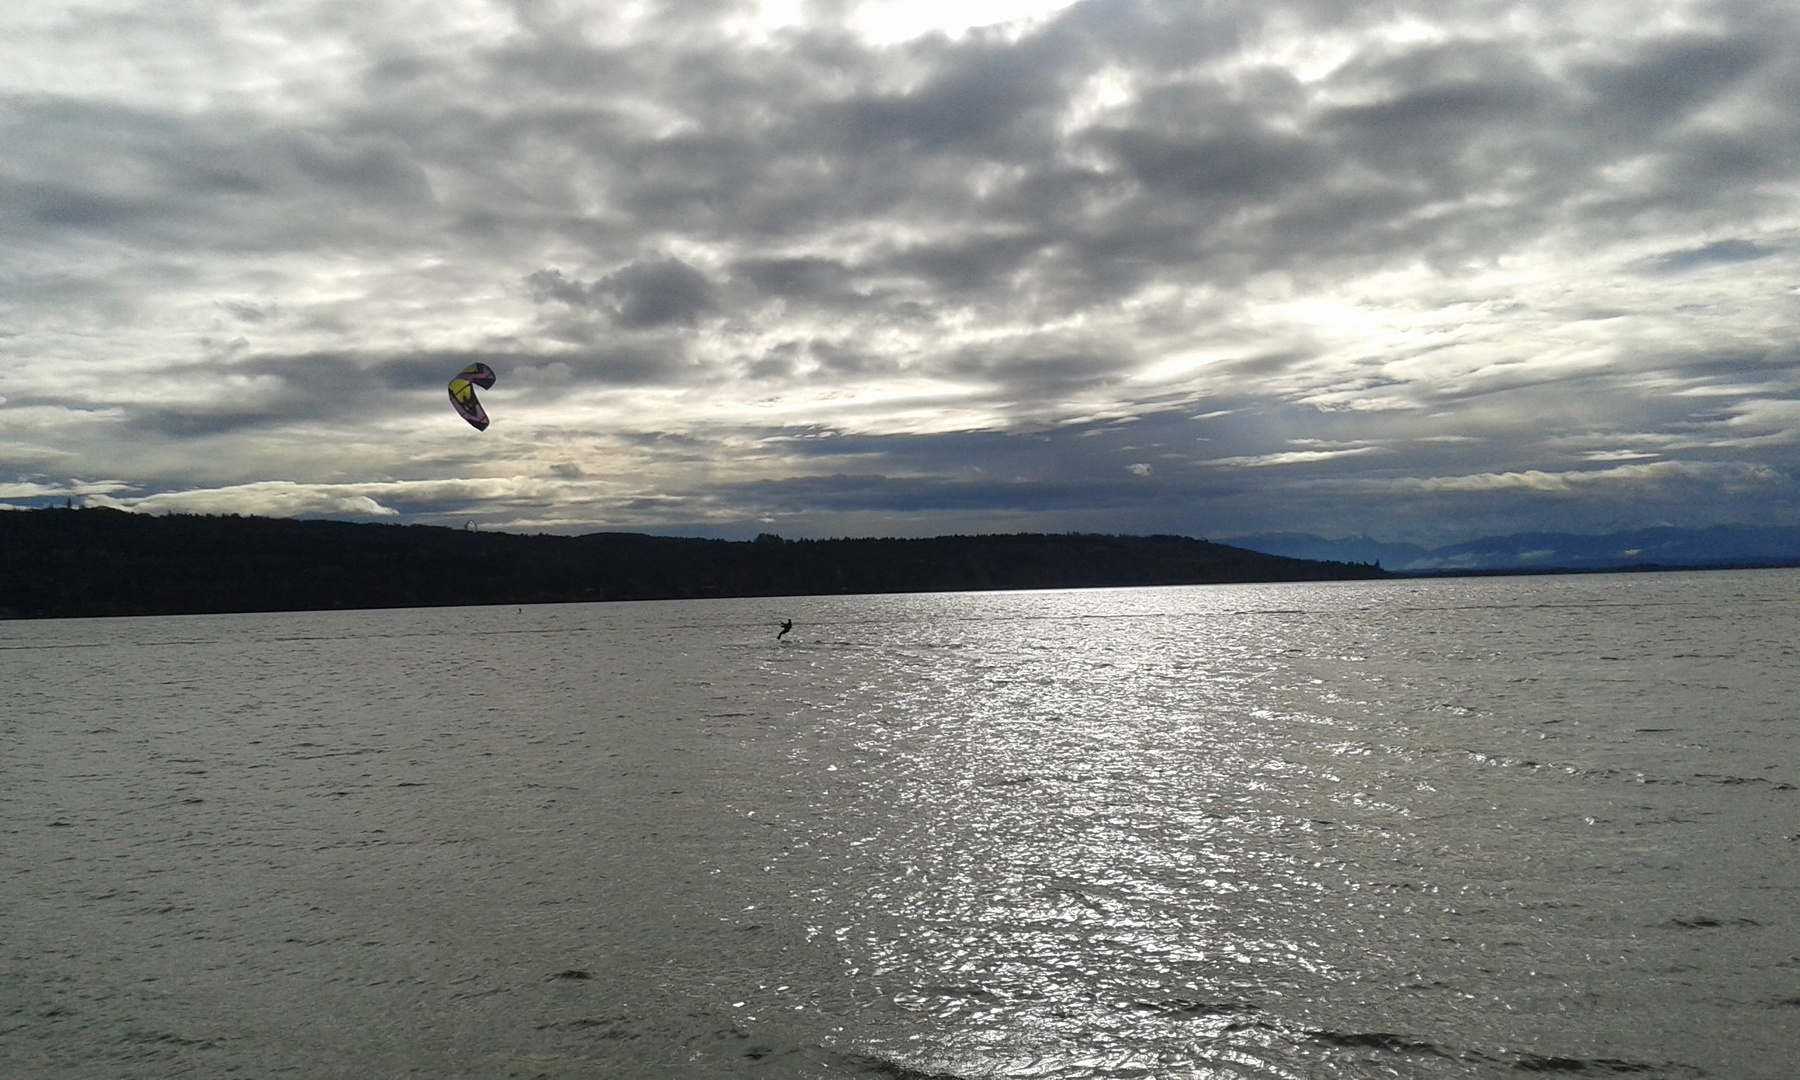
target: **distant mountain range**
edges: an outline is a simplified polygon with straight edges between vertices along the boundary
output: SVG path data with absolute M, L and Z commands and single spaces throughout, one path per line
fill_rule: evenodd
M 1657 527 L 1598 535 L 1537 532 L 1488 537 L 1436 548 L 1400 543 L 1386 543 L 1363 537 L 1328 539 L 1304 533 L 1271 533 L 1218 539 L 1219 543 L 1285 557 L 1378 564 L 1385 570 L 1416 573 L 1439 572 L 1618 569 L 1636 566 L 1653 567 L 1767 566 L 1800 565 L 1800 527 L 1722 525 L 1703 528 Z

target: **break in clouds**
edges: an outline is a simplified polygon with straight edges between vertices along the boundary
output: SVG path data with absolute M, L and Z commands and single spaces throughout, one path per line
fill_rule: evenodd
M 1800 521 L 1795 479 L 1800 428 L 1800 13 L 1787 0 L 1360 3 L 1323 0 L 854 3 L 849 0 L 306 4 L 21 1 L 0 14 L 0 499 L 18 507 L 74 499 L 138 509 L 478 522 L 504 528 L 823 536 L 1071 529 L 1220 536 L 1276 529 L 1445 542 L 1485 533 Z M 444 383 L 477 360 L 498 371 L 484 434 L 451 413 Z

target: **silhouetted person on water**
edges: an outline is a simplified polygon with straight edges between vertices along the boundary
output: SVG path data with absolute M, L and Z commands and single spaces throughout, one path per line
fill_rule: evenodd
M 777 636 L 778 641 L 787 634 L 793 627 L 793 621 L 789 619 L 783 622 Z

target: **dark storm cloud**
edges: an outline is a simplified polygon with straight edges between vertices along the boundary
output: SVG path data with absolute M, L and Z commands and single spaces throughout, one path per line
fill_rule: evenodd
M 833 304 L 868 299 L 868 294 L 855 290 L 853 269 L 841 260 L 816 257 L 756 258 L 742 260 L 732 269 L 764 294 L 792 301 Z
M 555 300 L 576 307 L 597 308 L 607 311 L 616 325 L 627 330 L 691 324 L 700 316 L 716 309 L 716 287 L 704 274 L 679 259 L 667 258 L 637 261 L 592 283 L 583 283 L 566 278 L 559 270 L 551 269 L 536 272 L 526 280 L 539 300 Z
M 955 45 L 941 38 L 929 38 L 908 48 L 906 62 L 929 69 L 929 76 L 905 92 L 861 94 L 823 108 L 820 115 L 853 150 L 885 157 L 901 153 L 945 151 L 985 158 L 1013 151 L 1027 153 L 1049 133 L 1041 129 L 1050 118 L 1049 110 L 1065 96 L 1067 75 L 1084 56 L 1083 42 L 1070 35 L 1048 32 L 1016 43 L 976 34 Z
M 224 405 L 214 408 L 198 408 L 186 406 L 157 406 L 130 410 L 127 419 L 130 428 L 157 435 L 187 439 L 236 434 L 254 429 L 264 429 L 326 419 L 349 419 L 340 411 L 317 406 L 286 409 L 271 404 L 257 410 L 243 410 Z
M 1682 33 L 1645 43 L 1635 53 L 1620 60 L 1586 66 L 1580 73 L 1581 81 L 1594 96 L 1587 117 L 1607 132 L 1619 135 L 1640 135 L 1673 124 L 1730 88 L 1768 58 L 1768 43 L 1748 36 L 1733 38 L 1694 33 Z
M 1127 344 L 1085 340 L 1078 335 L 1024 335 L 1016 342 L 994 347 L 965 347 L 944 361 L 940 370 L 953 377 L 978 380 L 990 386 L 994 395 L 1013 401 L 1065 401 L 1084 389 L 1103 387 L 1116 381 L 1138 360 Z
M 1215 203 L 1267 198 L 1323 169 L 1326 163 L 1318 147 L 1301 138 L 1245 123 L 1236 129 L 1176 134 L 1131 129 L 1097 133 L 1095 140 L 1108 148 L 1134 179 L 1149 191 Z
M 177 402 L 143 401 L 124 405 L 120 419 L 127 429 L 178 438 L 214 437 L 258 430 L 325 428 L 351 431 L 371 423 L 419 416 L 421 408 L 439 409 L 450 378 L 472 363 L 486 363 L 501 376 L 501 399 L 522 404 L 556 396 L 569 380 L 546 380 L 535 371 L 560 364 L 586 385 L 629 386 L 668 382 L 671 369 L 682 363 L 679 356 L 652 346 L 622 345 L 541 353 L 510 353 L 495 351 L 440 351 L 397 355 L 347 354 L 253 355 L 234 360 L 228 368 L 196 364 L 169 372 L 164 387 L 179 392 Z M 34 394 L 13 404 L 84 406 L 86 400 L 76 395 Z
M 356 428 L 409 410 L 406 394 L 441 391 L 455 372 L 483 357 L 460 353 L 380 358 L 332 354 L 245 357 L 224 370 L 214 365 L 195 365 L 169 372 L 167 388 L 178 391 L 179 401 L 134 403 L 123 408 L 126 427 L 162 436 L 185 438 L 212 437 L 265 429 L 322 427 Z
M 404 141 L 381 131 L 358 131 L 339 122 L 296 131 L 244 116 L 153 113 L 135 107 L 16 97 L 0 102 L 0 138 L 15 147 L 0 185 L 0 201 L 11 208 L 8 231 L 24 239 L 52 238 L 69 230 L 96 231 L 156 248 L 175 243 L 286 249 L 296 243 L 367 242 L 370 228 L 391 238 L 410 215 L 430 211 L 435 197 L 428 178 Z
M 156 207 L 144 200 L 83 190 L 62 184 L 0 182 L 0 195 L 19 218 L 52 229 L 103 229 L 128 225 L 156 214 Z
M 870 511 L 914 513 L 942 510 L 959 511 L 1049 511 L 1076 508 L 1104 508 L 1150 500 L 1158 494 L 1147 489 L 1132 490 L 1128 485 L 1061 480 L 961 480 L 932 477 L 898 477 L 876 474 L 803 477 L 734 485 L 729 490 L 732 502 L 747 503 L 775 513 Z
M 925 436 L 841 434 L 828 430 L 812 430 L 802 437 L 766 431 L 763 437 L 804 462 L 809 476 L 844 461 L 877 466 L 882 474 L 917 481 L 936 480 L 955 481 L 948 491 L 973 490 L 986 483 L 1019 493 L 1011 507 L 1027 507 L 1026 493 L 1039 492 L 1052 499 L 1067 490 L 1107 491 L 1106 504 L 1135 502 L 1176 491 L 1217 493 L 1267 481 L 1198 471 L 1193 466 L 1207 456 L 1204 440 L 1212 436 L 1261 439 L 1269 447 L 1286 447 L 1266 414 L 1247 411 L 1234 419 L 1199 419 L 1178 408 L 1141 413 L 1128 422 L 1070 424 L 1025 431 L 970 431 Z M 1145 484 L 1129 466 L 1149 463 L 1154 484 Z M 831 480 L 832 487 L 861 482 Z M 842 465 L 835 476 L 851 475 Z

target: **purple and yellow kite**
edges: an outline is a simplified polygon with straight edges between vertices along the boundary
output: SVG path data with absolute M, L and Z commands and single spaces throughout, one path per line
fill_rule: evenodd
M 453 406 L 459 415 L 478 430 L 485 430 L 489 424 L 489 419 L 473 390 L 476 386 L 487 389 L 492 387 L 496 377 L 494 371 L 484 363 L 474 363 L 467 367 L 448 383 L 448 392 Z

